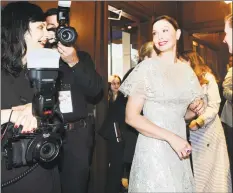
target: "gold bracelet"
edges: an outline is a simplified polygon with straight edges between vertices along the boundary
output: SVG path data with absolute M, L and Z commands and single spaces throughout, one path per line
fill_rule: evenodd
M 199 127 L 203 127 L 205 123 L 203 118 L 202 118 L 199 116 L 196 120 L 196 122 Z

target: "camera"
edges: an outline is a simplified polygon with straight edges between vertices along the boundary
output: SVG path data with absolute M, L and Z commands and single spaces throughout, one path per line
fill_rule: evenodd
M 69 13 L 70 11 L 71 1 L 58 1 L 58 5 L 57 20 L 59 24 L 59 25 L 56 31 L 56 37 L 57 41 L 60 41 L 63 45 L 67 46 L 71 46 L 75 44 L 78 35 L 75 29 L 76 28 L 71 27 L 70 24 Z
M 37 128 L 35 132 L 30 134 L 22 134 L 19 129 L 14 129 L 13 124 L 9 125 L 6 133 L 7 137 L 7 142 L 4 146 L 4 151 L 6 159 L 6 165 L 7 169 L 29 165 L 30 166 L 36 163 L 47 169 L 54 167 L 58 160 L 63 142 L 64 128 L 64 121 L 59 109 L 57 92 L 59 84 L 59 61 L 60 55 L 54 50 L 43 48 L 27 53 L 27 65 L 28 69 L 27 76 L 34 93 L 32 101 L 32 112 L 37 121 Z
M 58 133 L 62 131 L 62 127 L 55 126 L 56 128 L 52 127 L 38 128 L 34 133 L 30 134 L 23 134 L 19 133 L 20 128 L 14 130 L 13 123 L 7 131 L 7 142 L 4 146 L 5 154 L 6 168 L 10 170 L 10 169 L 25 166 L 31 166 L 36 163 L 40 164 L 43 168 L 48 169 L 53 168 L 57 163 L 60 152 L 60 149 L 62 145 L 62 133 Z M 52 131 L 53 129 L 60 130 L 59 132 Z

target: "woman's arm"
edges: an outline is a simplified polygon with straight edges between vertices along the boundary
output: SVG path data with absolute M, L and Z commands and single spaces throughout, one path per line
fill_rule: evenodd
M 195 73 L 192 68 L 188 65 L 187 66 L 187 73 L 189 85 L 188 84 L 190 94 L 192 98 L 191 99 L 190 104 L 187 109 L 185 116 L 184 115 L 185 120 L 190 120 L 194 118 L 198 115 L 199 115 L 204 112 L 205 107 L 204 102 L 206 102 L 202 99 L 204 95 L 203 92 L 202 88 Z
M 209 82 L 207 85 L 207 102 L 206 100 L 207 105 L 205 106 L 207 106 L 202 114 L 198 116 L 195 120 L 193 120 L 189 126 L 190 129 L 193 130 L 197 130 L 197 129 L 202 127 L 210 122 L 215 119 L 215 118 L 218 114 L 220 104 L 221 100 L 219 93 L 218 86 L 215 79 L 213 75 L 209 74 L 207 74 L 206 77 L 209 81 Z
M 7 123 L 9 121 L 10 115 L 12 110 L 10 109 L 5 109 L 1 110 L 1 125 Z M 15 123 L 17 119 L 18 115 L 18 111 L 13 111 L 11 117 L 10 122 Z
M 218 86 L 215 79 L 213 75 L 209 74 L 208 73 L 206 78 L 210 81 L 209 82 L 207 86 L 207 106 L 204 112 L 204 113 L 199 116 L 203 121 L 203 124 L 207 124 L 213 120 L 218 114 L 221 100 L 219 92 Z M 201 124 L 200 126 L 202 126 Z
M 183 139 L 171 132 L 167 130 L 156 125 L 140 114 L 144 104 L 144 99 L 141 97 L 137 96 L 133 96 L 133 97 L 129 96 L 126 108 L 126 123 L 128 124 L 137 130 L 142 134 L 148 137 L 159 139 L 168 142 L 171 146 L 176 152 L 181 159 L 186 157 L 187 156 L 188 156 L 191 151 L 191 147 L 186 140 Z

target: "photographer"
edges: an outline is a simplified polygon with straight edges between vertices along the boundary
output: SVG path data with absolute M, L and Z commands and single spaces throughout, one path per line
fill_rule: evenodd
M 60 54 L 61 58 L 60 63 L 60 70 L 63 75 L 61 79 L 62 79 L 63 84 L 69 85 L 71 89 L 67 89 L 71 92 L 71 106 L 73 107 L 71 110 L 66 108 L 62 112 L 66 121 L 70 127 L 67 131 L 64 145 L 63 146 L 63 159 L 61 163 L 61 170 L 60 177 L 61 175 L 62 193 L 86 193 L 87 191 L 89 172 L 92 150 L 94 133 L 91 121 L 87 119 L 88 114 L 87 107 L 88 100 L 95 104 L 102 98 L 102 93 L 103 83 L 101 77 L 95 70 L 95 66 L 89 54 L 82 51 L 78 51 L 72 46 L 64 46 L 59 41 L 55 47 Z M 55 36 L 55 32 L 59 25 L 57 19 L 57 14 L 59 10 L 54 8 L 48 10 L 45 14 L 47 25 L 47 30 L 50 31 L 51 36 L 49 42 L 53 44 Z M 60 95 L 60 108 L 63 99 Z
M 1 37 L 1 46 L 2 50 L 1 57 L 1 126 L 2 130 L 9 121 L 13 123 L 16 131 L 22 128 L 21 134 L 22 133 L 34 132 L 32 131 L 37 128 L 37 120 L 32 114 L 32 106 L 31 102 L 33 97 L 33 90 L 30 86 L 26 72 L 26 66 L 27 60 L 26 56 L 28 52 L 39 48 L 43 48 L 47 38 L 48 33 L 46 29 L 46 25 L 44 22 L 44 15 L 42 9 L 36 5 L 26 2 L 14 2 L 6 5 L 2 12 L 2 18 L 1 22 L 2 26 Z M 17 182 L 6 187 L 2 188 L 2 193 L 16 193 L 20 192 L 29 193 L 57 193 L 61 192 L 60 187 L 59 173 L 57 167 L 50 170 L 45 169 L 39 166 L 37 168 L 21 179 Z M 28 169 L 30 167 L 27 166 L 16 168 L 9 170 L 6 169 L 6 157 L 2 155 L 1 165 L 2 171 L 2 177 L 1 182 L 3 183 L 18 176 Z M 2 133 L 1 139 L 2 145 L 2 153 L 4 143 L 7 139 L 7 133 Z

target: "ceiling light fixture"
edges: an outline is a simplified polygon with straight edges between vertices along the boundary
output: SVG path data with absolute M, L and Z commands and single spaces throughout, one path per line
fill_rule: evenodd
M 119 10 L 113 7 L 108 5 L 108 11 L 110 11 L 116 14 L 118 14 L 118 18 L 110 17 L 108 17 L 108 19 L 113 20 L 121 20 L 122 12 L 122 10 Z

